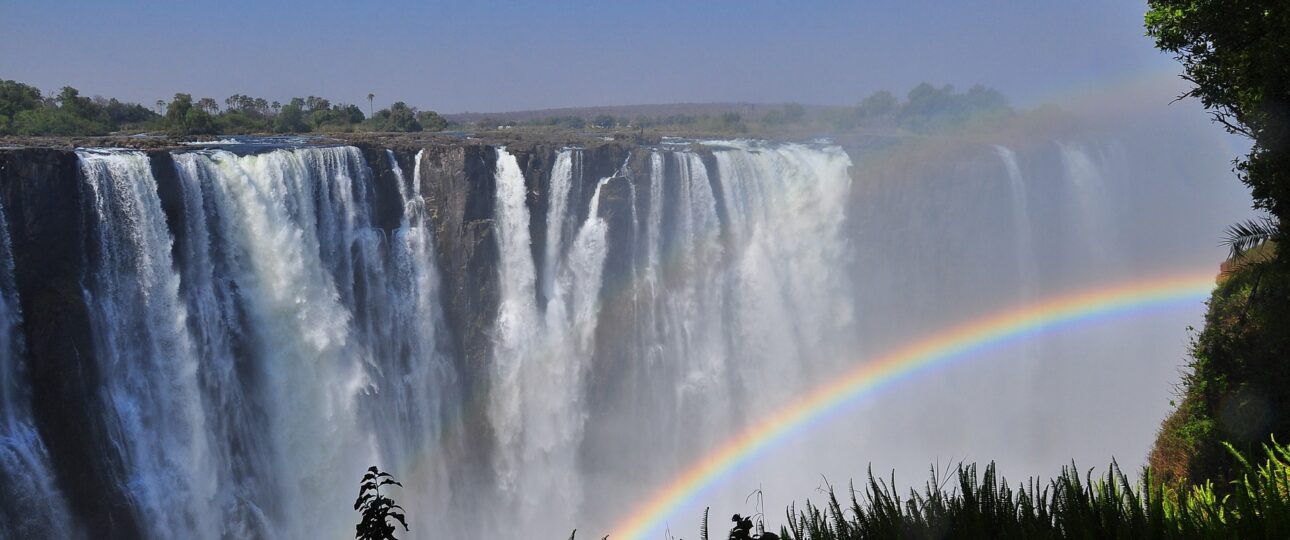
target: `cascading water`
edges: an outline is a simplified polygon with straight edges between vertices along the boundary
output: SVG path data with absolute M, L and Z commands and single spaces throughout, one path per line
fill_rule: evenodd
M 549 275 L 546 306 L 540 309 L 535 300 L 535 276 L 528 235 L 529 216 L 524 204 L 524 180 L 513 155 L 499 148 L 497 170 L 497 232 L 502 256 L 498 271 L 501 302 L 494 359 L 498 375 L 493 381 L 490 417 L 499 436 L 499 473 L 503 492 L 515 500 L 518 526 L 524 530 L 553 526 L 573 529 L 582 496 L 575 463 L 586 417 L 583 388 L 595 328 L 606 248 L 606 223 L 599 215 L 600 190 L 609 179 L 600 180 L 591 200 L 587 219 L 566 246 L 562 231 L 566 214 L 565 205 L 573 175 L 572 163 L 579 150 L 564 150 L 559 154 L 551 176 L 552 202 L 547 222 L 549 242 L 544 263 Z
M 96 236 L 93 240 L 86 290 L 102 387 L 98 393 L 107 418 L 109 436 L 125 472 L 120 480 L 140 517 L 157 536 L 168 537 L 194 530 L 198 535 L 212 531 L 218 518 L 204 508 L 214 497 L 218 483 L 212 476 L 211 440 L 198 382 L 199 359 L 188 326 L 188 309 L 180 298 L 180 281 L 172 260 L 171 241 L 147 155 L 135 152 L 105 153 L 79 152 Z
M 714 446 L 868 355 L 969 315 L 1045 295 L 1048 286 L 1115 270 L 1102 259 L 1121 248 L 1109 235 L 1125 217 L 1107 199 L 1113 165 L 1084 142 L 1033 148 L 976 145 L 973 166 L 948 165 L 957 176 L 888 180 L 837 146 L 720 141 L 700 144 L 543 149 L 479 147 L 365 151 L 352 147 L 263 148 L 246 155 L 215 149 L 176 152 L 161 158 L 124 150 L 78 152 L 88 228 L 82 298 L 90 313 L 98 386 L 87 389 L 106 428 L 105 462 L 143 535 L 154 538 L 312 538 L 350 534 L 356 480 L 373 463 L 396 474 L 405 486 L 392 494 L 408 509 L 413 537 L 566 537 L 571 529 L 597 532 Z M 860 474 L 866 461 L 918 471 L 947 452 L 987 449 L 1015 459 L 1037 432 L 1065 450 L 1059 421 L 1071 421 L 1069 379 L 1093 386 L 1083 355 L 1109 351 L 1095 339 L 1041 348 L 954 375 L 930 374 L 917 394 L 894 393 L 848 417 L 847 429 L 789 444 L 700 503 L 743 511 L 748 490 L 765 483 L 769 509 L 810 492 L 820 473 Z M 12 266 L 0 267 L 0 493 L 43 494 L 0 503 L 0 518 L 15 515 L 16 502 L 42 510 L 20 525 L 0 524 L 0 537 L 67 523 L 58 536 L 76 535 L 56 486 L 76 486 L 45 453 L 24 388 L 23 349 Z M 1046 375 L 1033 381 L 1014 377 L 1018 361 L 1032 361 L 1042 350 Z M 0 229 L 0 261 L 13 265 L 6 229 Z M 1015 401 L 1042 394 L 1050 402 L 1024 411 Z M 811 449 L 823 446 L 851 449 L 827 460 Z M 1042 459 L 1020 454 L 1025 467 Z
M 1032 299 L 1035 293 L 1037 274 L 1033 235 L 1025 182 L 1017 162 L 1015 151 L 1003 146 L 994 145 L 995 150 L 1004 164 L 1009 182 L 1010 189 L 1013 225 L 1016 235 L 1016 247 L 1017 271 L 1024 300 Z
M 1115 262 L 1118 253 L 1114 246 L 1116 235 L 1112 228 L 1114 223 L 1109 205 L 1111 201 L 1108 195 L 1103 174 L 1096 159 L 1080 143 L 1057 143 L 1066 177 L 1069 183 L 1071 199 L 1076 202 L 1077 207 L 1072 225 L 1074 230 L 1081 231 L 1079 235 L 1084 241 L 1089 242 L 1088 250 L 1098 263 L 1105 265 Z

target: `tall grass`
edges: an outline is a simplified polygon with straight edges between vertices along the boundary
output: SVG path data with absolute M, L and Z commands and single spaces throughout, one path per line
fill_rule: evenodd
M 935 469 L 921 491 L 913 489 L 902 499 L 892 482 L 870 475 L 861 490 L 851 485 L 849 502 L 845 507 L 831 487 L 824 505 L 790 506 L 780 537 L 793 540 L 928 539 L 962 538 L 1093 539 L 1290 538 L 1290 447 L 1275 444 L 1264 447 L 1265 459 L 1253 463 L 1228 446 L 1242 466 L 1239 477 L 1225 484 L 1166 484 L 1155 480 L 1146 468 L 1133 483 L 1114 462 L 1102 476 L 1065 466 L 1060 475 L 1046 483 L 1033 479 L 1012 489 L 991 462 L 980 475 L 975 465 L 960 465 L 954 475 L 939 474 Z

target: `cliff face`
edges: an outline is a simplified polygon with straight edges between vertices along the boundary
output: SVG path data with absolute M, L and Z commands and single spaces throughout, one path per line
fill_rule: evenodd
M 21 305 L 26 354 L 19 360 L 26 377 L 35 425 L 47 446 L 54 472 L 81 529 L 105 538 L 134 538 L 142 535 L 140 519 L 122 485 L 124 464 L 119 449 L 112 447 L 101 413 L 100 377 L 86 298 L 87 263 L 95 248 L 87 243 L 94 233 L 78 156 L 72 149 L 42 148 L 0 148 L 0 197 L 11 235 L 17 293 Z M 498 247 L 494 229 L 497 148 L 487 144 L 453 143 L 387 148 L 363 142 L 357 144 L 371 172 L 369 199 L 372 225 L 389 235 L 398 228 L 403 211 L 394 164 L 406 179 L 417 173 L 433 232 L 433 249 L 442 282 L 441 297 L 448 343 L 461 365 L 463 410 L 476 412 L 465 422 L 476 427 L 463 430 L 464 447 L 476 449 L 461 462 L 480 471 L 487 467 L 491 435 L 482 426 L 494 322 L 498 309 Z M 525 174 L 533 252 L 536 261 L 546 250 L 546 215 L 551 168 L 561 145 L 529 143 L 509 145 Z M 176 261 L 189 243 L 184 197 L 172 150 L 148 150 L 147 154 L 172 241 Z M 612 176 L 623 167 L 634 150 L 630 144 L 610 143 L 592 146 L 582 153 L 580 182 L 571 192 L 571 207 L 582 221 L 599 178 Z M 631 211 L 626 182 L 612 182 L 600 208 L 604 216 L 629 216 Z M 630 226 L 614 223 L 614 234 L 630 234 Z
M 83 290 L 86 253 L 85 239 L 92 234 L 84 218 L 84 197 L 77 157 L 73 152 L 47 149 L 15 149 L 0 151 L 0 202 L 4 207 L 11 237 L 16 286 L 21 303 L 26 350 L 25 360 L 34 420 L 53 463 L 59 464 L 56 476 L 72 511 L 84 520 L 87 530 L 100 531 L 104 537 L 135 537 L 141 534 L 128 505 L 128 499 L 114 480 L 122 467 L 115 452 L 104 443 L 108 440 L 100 416 L 96 414 L 98 378 L 93 342 Z

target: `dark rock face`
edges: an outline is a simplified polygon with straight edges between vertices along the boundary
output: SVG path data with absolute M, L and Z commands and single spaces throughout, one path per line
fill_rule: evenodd
M 443 278 L 442 299 L 450 334 L 456 338 L 466 379 L 466 396 L 477 395 L 479 381 L 470 374 L 482 372 L 487 362 L 490 325 L 498 304 L 496 265 L 498 249 L 492 228 L 494 211 L 493 200 L 496 189 L 493 177 L 497 156 L 495 148 L 470 145 L 425 148 L 421 158 L 422 192 L 433 225 L 437 263 Z
M 68 150 L 20 149 L 0 152 L 0 192 L 12 236 L 16 283 L 21 301 L 27 350 L 26 360 L 36 426 L 43 438 L 56 469 L 57 480 L 73 513 L 82 520 L 82 530 L 93 530 L 99 538 L 136 538 L 141 533 L 126 496 L 115 481 L 122 466 L 114 449 L 105 446 L 106 432 L 96 408 L 98 379 L 88 313 L 82 289 L 87 248 L 83 239 L 92 236 L 84 216 L 84 194 L 76 155 Z

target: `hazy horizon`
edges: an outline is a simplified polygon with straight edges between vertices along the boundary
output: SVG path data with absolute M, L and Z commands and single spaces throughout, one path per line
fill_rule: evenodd
M 275 2 L 272 6 L 241 0 L 219 4 L 184 2 L 163 7 L 135 0 L 107 1 L 88 6 L 66 0 L 0 4 L 0 77 L 25 82 L 48 92 L 69 84 L 87 95 L 99 95 L 147 104 L 184 92 L 221 101 L 236 92 L 279 101 L 315 94 L 339 102 L 362 104 L 371 91 L 378 107 L 397 101 L 445 113 L 492 112 L 590 106 L 726 102 L 851 105 L 878 89 L 902 94 L 922 81 L 965 89 L 977 83 L 1001 90 L 1020 106 L 1057 101 L 1121 81 L 1179 72 L 1175 61 L 1155 50 L 1143 35 L 1140 3 L 1105 0 L 1066 5 L 1014 2 L 990 7 L 909 5 L 888 1 L 861 4 L 827 1 L 794 4 L 766 1 L 606 5 L 592 2 L 550 2 L 539 5 L 491 1 L 456 6 L 400 0 L 378 8 L 336 0 Z

